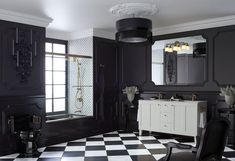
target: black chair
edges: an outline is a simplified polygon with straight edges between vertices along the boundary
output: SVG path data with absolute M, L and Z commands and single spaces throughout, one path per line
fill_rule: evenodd
M 223 152 L 225 147 L 229 129 L 230 123 L 228 119 L 224 118 L 216 118 L 212 120 L 211 120 L 202 131 L 202 136 L 201 134 L 200 142 L 198 147 L 194 147 L 190 145 L 181 144 L 177 143 L 173 143 L 171 142 L 167 144 L 167 155 L 162 159 L 160 160 L 171 161 L 208 161 L 212 160 L 221 161 Z M 182 152 L 172 153 L 172 148 L 176 148 L 179 151 L 183 150 Z

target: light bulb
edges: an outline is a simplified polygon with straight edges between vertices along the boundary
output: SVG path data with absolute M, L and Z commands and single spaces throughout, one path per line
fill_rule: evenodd
M 173 52 L 173 48 L 171 46 L 168 51 L 169 52 Z
M 182 50 L 186 50 L 187 46 L 184 44 L 181 46 Z
M 173 46 L 173 50 L 176 51 L 178 51 L 178 47 L 177 46 Z

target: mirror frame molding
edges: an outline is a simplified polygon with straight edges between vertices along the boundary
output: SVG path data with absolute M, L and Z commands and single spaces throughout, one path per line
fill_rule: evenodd
M 209 74 L 208 72 L 210 67 L 209 62 L 210 53 L 209 48 L 209 39 L 207 33 L 204 32 L 204 30 L 198 30 L 194 31 L 190 31 L 178 33 L 174 33 L 162 35 L 153 36 L 152 41 L 152 46 L 155 42 L 156 41 L 168 39 L 172 39 L 185 37 L 196 36 L 202 36 L 206 41 L 206 48 L 207 56 L 205 74 L 205 80 L 201 83 L 197 84 L 183 85 L 156 85 L 152 80 L 152 65 L 149 65 L 147 71 L 145 71 L 149 73 L 148 79 L 144 85 L 144 89 L 145 89 L 148 91 L 157 91 L 155 90 L 164 91 L 178 91 L 180 87 L 181 89 L 179 90 L 184 91 L 192 91 L 192 87 L 196 87 L 195 90 L 196 91 L 201 91 L 202 88 L 205 87 L 209 80 Z M 151 51 L 148 57 L 148 62 L 152 63 L 152 49 L 151 47 Z

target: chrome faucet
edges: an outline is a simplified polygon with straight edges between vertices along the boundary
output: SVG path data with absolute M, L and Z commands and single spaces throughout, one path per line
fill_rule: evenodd
M 163 98 L 163 94 L 159 92 L 158 95 L 158 99 L 162 99 Z

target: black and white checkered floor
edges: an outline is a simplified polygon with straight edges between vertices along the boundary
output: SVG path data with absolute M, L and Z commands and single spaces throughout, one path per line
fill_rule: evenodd
M 40 155 L 29 158 L 24 158 L 18 154 L 14 154 L 6 156 L 0 157 L 0 161 L 155 161 L 165 156 L 166 150 L 165 144 L 169 142 L 179 142 L 194 145 L 193 140 L 189 139 L 175 138 L 176 139 L 169 138 L 165 138 L 158 136 L 139 136 L 135 133 L 130 133 L 124 132 L 118 131 L 120 132 L 113 132 L 91 137 L 72 141 L 39 149 Z M 233 149 L 226 147 L 224 154 L 223 161 L 235 161 L 235 152 Z

